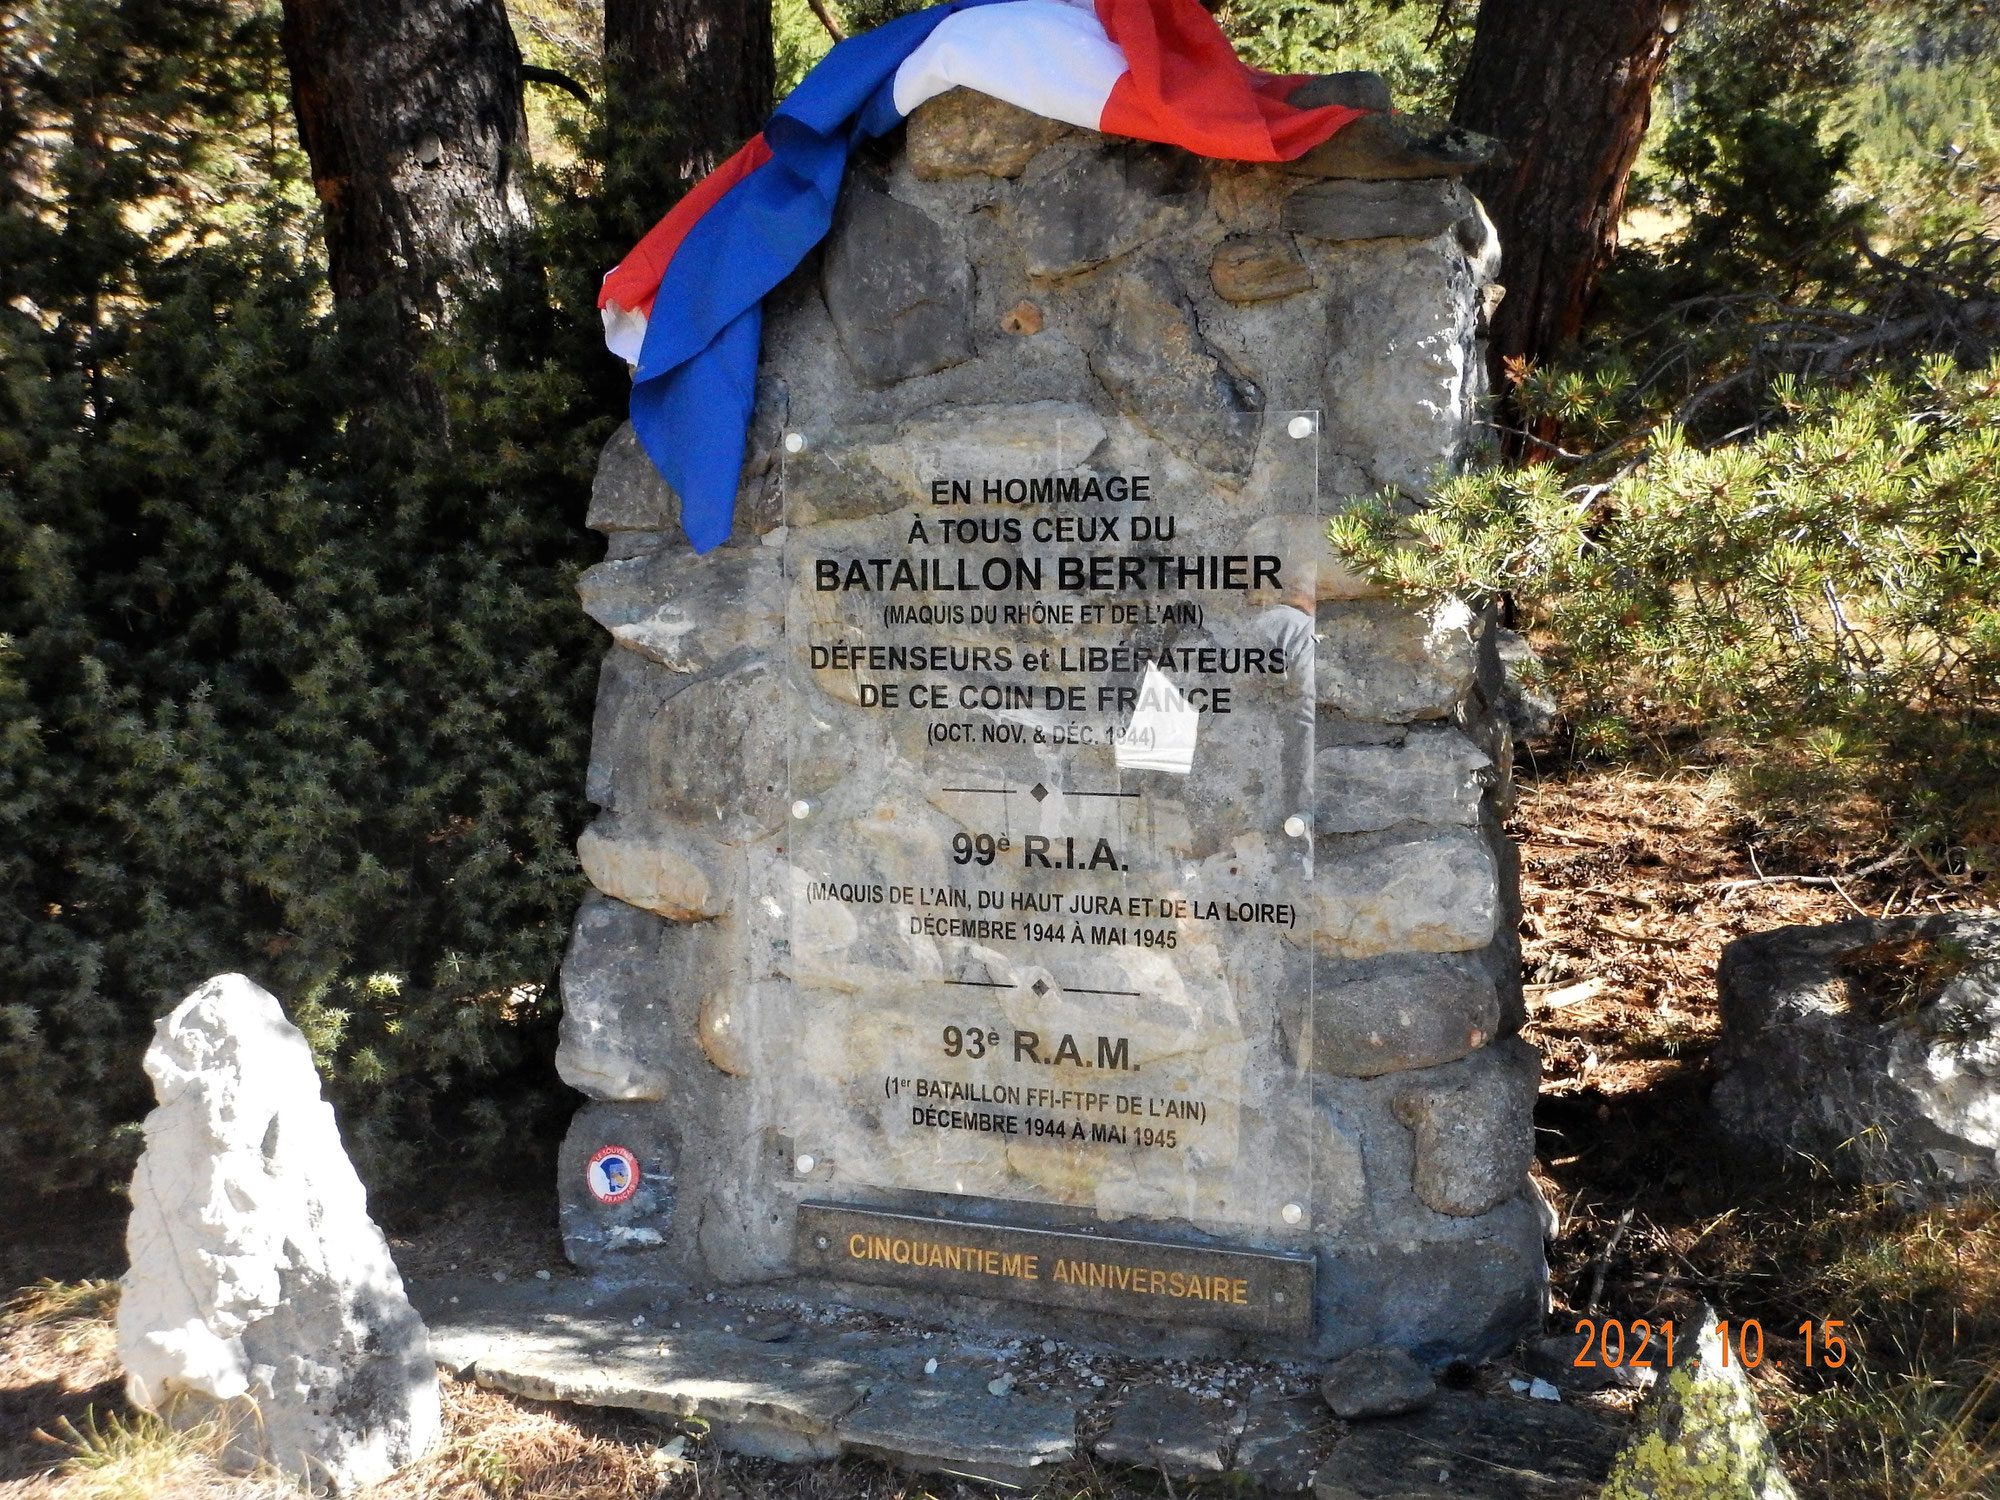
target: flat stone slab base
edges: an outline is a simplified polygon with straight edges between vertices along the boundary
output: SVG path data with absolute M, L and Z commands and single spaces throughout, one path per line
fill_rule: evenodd
M 1609 1421 L 1606 1409 L 1566 1397 L 1560 1404 L 1507 1393 L 1482 1398 L 1449 1392 L 1427 1410 L 1399 1417 L 1351 1424 L 1349 1435 L 1316 1471 L 1315 1500 L 1374 1500 L 1418 1494 L 1464 1500 L 1555 1500 L 1597 1493 L 1617 1452 L 1632 1433 L 1622 1411 Z
M 1016 1488 L 1033 1488 L 1040 1473 L 1067 1462 L 1074 1452 L 1078 1405 L 1073 1399 L 993 1393 L 986 1385 L 958 1378 L 911 1384 L 890 1381 L 839 1422 L 835 1432 L 848 1449 L 903 1468 L 985 1480 Z
M 1034 1493 L 1085 1449 L 1101 1463 L 1190 1478 L 1221 1478 L 1271 1494 L 1316 1493 L 1320 1500 L 1370 1500 L 1419 1492 L 1446 1500 L 1579 1500 L 1600 1486 L 1631 1426 L 1623 1410 L 1582 1397 L 1550 1404 L 1513 1393 L 1503 1371 L 1483 1376 L 1477 1389 L 1444 1392 L 1430 1409 L 1394 1419 L 1340 1422 L 1313 1392 L 1319 1370 L 1302 1362 L 1156 1361 L 1075 1345 L 924 1326 L 767 1293 L 754 1297 L 622 1288 L 562 1275 L 547 1281 L 456 1279 L 411 1284 L 439 1364 L 461 1378 L 526 1397 L 705 1421 L 711 1440 L 731 1451 L 790 1462 L 863 1454 L 896 1467 L 975 1480 L 1010 1491 Z

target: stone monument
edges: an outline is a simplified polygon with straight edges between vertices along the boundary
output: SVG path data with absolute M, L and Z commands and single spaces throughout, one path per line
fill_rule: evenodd
M 563 972 L 562 1077 L 585 1094 L 560 1158 L 562 1232 L 576 1264 L 618 1278 L 710 1287 L 776 1283 L 888 1312 L 1089 1337 L 1139 1351 L 1256 1347 L 1325 1357 L 1385 1344 L 1433 1362 L 1500 1351 L 1541 1318 L 1544 1210 L 1529 1179 L 1537 1057 L 1519 1038 L 1516 863 L 1501 830 L 1511 755 L 1492 631 L 1463 608 L 1421 613 L 1380 596 L 1329 552 L 1325 519 L 1385 487 L 1412 496 L 1470 446 L 1498 251 L 1485 214 L 1452 173 L 1450 139 L 1417 150 L 1392 116 L 1280 167 L 1222 162 L 1061 126 L 961 90 L 934 101 L 850 171 L 827 245 L 768 301 L 755 423 L 730 543 L 698 557 L 678 534 L 676 502 L 624 429 L 606 446 L 589 515 L 610 549 L 580 585 L 586 609 L 614 638 L 601 673 L 582 860 L 591 882 Z

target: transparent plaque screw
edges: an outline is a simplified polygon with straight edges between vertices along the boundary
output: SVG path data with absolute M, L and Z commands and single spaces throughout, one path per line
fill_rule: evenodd
M 1305 1214 L 1302 1205 L 1295 1203 L 1288 1203 L 1281 1209 L 1281 1217 L 1285 1223 L 1294 1225 L 1303 1221 Z
M 1287 835 L 1296 838 L 1304 836 L 1307 828 L 1306 820 L 1302 816 L 1295 814 L 1286 819 L 1282 829 Z
M 809 1154 L 801 1154 L 795 1160 L 794 1164 L 796 1173 L 801 1176 L 809 1175 L 817 1165 L 815 1157 Z
M 1295 440 L 1306 438 L 1314 433 L 1316 425 L 1314 419 L 1306 415 L 1299 415 L 1291 418 L 1287 425 L 1287 434 Z
M 802 798 L 791 803 L 791 815 L 798 820 L 802 820 L 808 817 L 811 810 L 810 803 Z
M 1273 1301 L 1278 1304 L 1284 1304 L 1287 1299 L 1286 1294 L 1282 1291 L 1275 1291 L 1273 1294 Z
M 824 1234 L 815 1236 L 814 1242 L 817 1249 L 824 1251 L 830 1249 L 830 1238 Z
M 796 454 L 802 451 L 806 446 L 806 440 L 803 434 L 796 432 L 792 432 L 785 435 L 784 446 L 787 452 Z

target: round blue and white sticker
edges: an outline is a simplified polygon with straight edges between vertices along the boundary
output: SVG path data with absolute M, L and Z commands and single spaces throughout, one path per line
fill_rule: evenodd
M 640 1171 L 635 1155 L 623 1146 L 609 1145 L 598 1150 L 590 1159 L 586 1168 L 586 1182 L 591 1193 L 599 1202 L 609 1205 L 623 1204 L 636 1193 L 640 1179 Z

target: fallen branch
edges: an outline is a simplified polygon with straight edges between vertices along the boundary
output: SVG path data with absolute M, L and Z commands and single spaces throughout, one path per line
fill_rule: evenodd
M 1524 985 L 1524 992 L 1533 996 L 1544 1009 L 1557 1009 L 1589 1001 L 1604 993 L 1609 985 L 1600 977 L 1594 977 L 1567 985 Z
M 1831 887 L 1848 907 L 1863 917 L 1870 917 L 1870 913 L 1856 903 L 1843 886 L 1837 876 L 1775 875 L 1712 883 L 1721 894 L 1726 896 L 1746 888 L 1784 884 Z
M 1592 847 L 1605 847 L 1608 841 L 1603 839 L 1553 826 L 1548 826 L 1534 830 L 1527 842 L 1538 842 L 1536 835 L 1547 835 L 1571 843 Z
M 1659 911 L 1658 903 L 1644 896 L 1618 890 L 1607 886 L 1595 885 L 1584 889 L 1576 894 L 1583 895 L 1600 895 L 1609 897 L 1617 901 L 1649 911 Z
M 1625 1209 L 1617 1224 L 1593 1263 L 1593 1273 L 1590 1293 L 1584 1311 L 1586 1317 L 1594 1315 L 1601 1299 L 1611 1257 L 1625 1234 L 1636 1213 L 1636 1204 Z
M 1749 851 L 1752 865 L 1757 874 L 1750 878 L 1737 878 L 1706 882 L 1707 886 L 1725 895 L 1751 887 L 1784 883 L 1831 887 L 1841 894 L 1843 900 L 1863 916 L 1871 915 L 1856 905 L 1846 892 L 1841 882 L 1868 878 L 1906 859 L 1911 854 L 1911 845 L 1905 844 L 1890 854 L 1865 866 L 1837 875 L 1778 874 L 1765 876 L 1758 867 L 1754 851 Z
M 1586 929 L 1594 934 L 1616 938 L 1624 941 L 1653 946 L 1676 947 L 1684 945 L 1681 938 L 1657 936 L 1643 931 L 1629 931 L 1604 923 L 1593 923 Z

